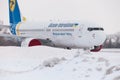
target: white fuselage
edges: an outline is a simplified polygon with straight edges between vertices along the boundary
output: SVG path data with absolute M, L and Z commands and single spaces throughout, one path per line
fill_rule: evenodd
M 79 22 L 43 22 L 39 23 L 23 22 L 19 22 L 21 23 L 17 24 L 16 29 L 16 35 L 21 36 L 26 36 L 32 38 L 48 39 L 52 41 L 56 47 L 61 47 L 66 48 L 64 47 L 77 48 L 91 48 L 95 46 L 102 45 L 106 38 L 106 35 L 105 35 L 103 30 L 97 30 L 97 27 L 101 29 L 101 27 L 88 25 L 89 24 L 83 24 Z M 92 28 L 96 30 L 90 30 L 87 28 Z

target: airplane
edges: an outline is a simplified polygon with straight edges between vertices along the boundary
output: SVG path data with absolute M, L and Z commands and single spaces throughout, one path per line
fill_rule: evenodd
M 8 1 L 9 5 L 9 16 L 10 26 L 3 25 L 3 27 L 9 27 L 12 35 L 8 35 L 10 36 L 14 36 L 18 38 L 24 38 L 21 40 L 21 44 L 20 46 L 24 47 L 41 46 L 41 45 L 46 46 L 61 48 L 68 49 L 78 49 L 82 48 L 84 49 L 88 49 L 93 52 L 97 52 L 101 50 L 103 44 L 106 38 L 106 33 L 105 35 L 104 30 L 103 28 L 98 26 L 94 26 L 90 24 L 83 23 L 78 21 L 58 21 L 40 22 L 39 23 L 33 22 L 28 22 L 23 20 L 21 16 L 19 7 L 18 2 L 17 0 L 10 0 Z

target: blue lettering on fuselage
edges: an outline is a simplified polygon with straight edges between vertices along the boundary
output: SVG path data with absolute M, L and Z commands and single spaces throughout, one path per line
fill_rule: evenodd
M 51 23 L 48 27 L 57 27 L 58 25 L 59 24 L 55 24 Z
M 56 23 L 51 23 L 51 25 L 50 23 L 48 27 L 72 27 L 80 25 L 77 23 L 58 23 L 60 24 Z
M 72 36 L 72 33 L 53 33 L 53 35 L 58 36 L 63 36 L 67 35 L 68 36 Z

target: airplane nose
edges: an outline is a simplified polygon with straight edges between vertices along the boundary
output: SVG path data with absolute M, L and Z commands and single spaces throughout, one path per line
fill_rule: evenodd
M 102 45 L 106 39 L 106 34 L 102 31 L 98 31 L 100 32 L 96 32 L 92 34 L 92 37 L 95 45 Z

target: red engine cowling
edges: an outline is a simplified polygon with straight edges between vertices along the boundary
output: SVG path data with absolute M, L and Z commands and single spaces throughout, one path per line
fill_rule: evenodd
M 97 52 L 101 50 L 102 49 L 102 45 L 98 46 L 94 46 L 94 49 L 90 50 L 92 52 Z
M 30 38 L 26 38 L 28 39 L 24 39 L 21 44 L 22 47 L 27 47 L 38 46 L 42 45 L 40 41 L 41 40 Z

